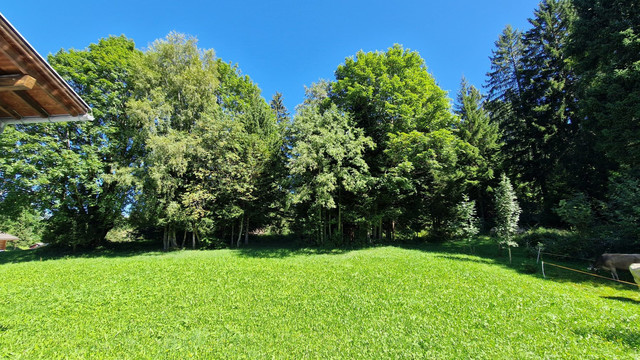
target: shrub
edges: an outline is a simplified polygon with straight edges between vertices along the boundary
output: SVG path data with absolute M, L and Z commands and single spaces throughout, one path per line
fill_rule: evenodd
M 593 224 L 593 214 L 590 201 L 584 193 L 578 192 L 571 197 L 560 201 L 558 206 L 554 210 L 558 215 L 562 221 L 570 225 L 574 229 L 580 232 L 586 232 Z

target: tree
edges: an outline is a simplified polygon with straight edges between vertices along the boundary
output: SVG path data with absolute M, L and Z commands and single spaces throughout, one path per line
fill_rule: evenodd
M 472 192 L 479 205 L 481 216 L 484 220 L 486 212 L 486 206 L 490 203 L 489 194 L 494 177 L 494 170 L 499 166 L 497 157 L 501 144 L 498 123 L 492 119 L 489 113 L 484 107 L 483 97 L 479 90 L 466 82 L 463 78 L 457 100 L 455 112 L 460 118 L 460 122 L 457 126 L 457 135 L 464 141 L 475 147 L 478 151 L 478 156 L 476 161 L 477 177 L 471 181 Z
M 519 139 L 529 150 L 525 155 L 516 159 L 516 163 L 520 165 L 521 180 L 532 182 L 538 195 L 536 201 L 540 203 L 543 220 L 552 214 L 552 209 L 567 189 L 557 188 L 562 181 L 557 176 L 571 159 L 567 158 L 567 144 L 572 141 L 577 132 L 580 122 L 576 114 L 575 76 L 566 52 L 571 24 L 574 18 L 574 12 L 569 0 L 545 0 L 534 13 L 534 17 L 530 21 L 533 27 L 524 34 L 525 50 L 523 76 L 526 84 L 523 93 L 524 104 L 529 104 L 524 114 L 526 139 Z
M 343 110 L 353 114 L 356 125 L 364 130 L 366 134 L 377 144 L 383 145 L 388 139 L 388 134 L 415 130 L 422 131 L 436 130 L 450 126 L 454 122 L 450 111 L 450 104 L 445 91 L 439 88 L 431 74 L 428 73 L 424 61 L 417 52 L 405 49 L 400 45 L 396 44 L 385 52 L 357 52 L 356 57 L 347 58 L 344 65 L 339 65 L 335 73 L 336 81 L 332 83 L 330 97 Z
M 572 174 L 566 169 L 572 165 L 571 144 L 578 131 L 580 121 L 576 114 L 575 76 L 566 52 L 569 31 L 575 15 L 568 0 L 544 0 L 529 21 L 533 27 L 520 36 L 518 32 L 507 27 L 496 44 L 492 59 L 492 72 L 488 73 L 489 105 L 493 118 L 498 120 L 503 136 L 504 170 L 517 180 L 519 191 L 528 204 L 533 204 L 529 208 L 528 215 L 548 223 L 553 221 L 553 208 L 562 195 L 568 190 L 565 185 Z
M 456 216 L 452 225 L 455 235 L 467 242 L 472 253 L 474 251 L 473 243 L 475 236 L 479 233 L 478 220 L 476 216 L 475 201 L 470 201 L 468 195 L 464 194 L 462 200 L 456 207 Z
M 284 106 L 282 93 L 276 92 L 273 97 L 270 103 L 271 108 L 275 114 L 278 122 L 286 122 L 290 120 L 290 115 L 286 107 Z
M 395 227 L 395 220 L 398 216 L 397 198 L 394 194 L 393 184 L 383 179 L 391 165 L 385 152 L 389 145 L 393 134 L 406 133 L 417 131 L 426 133 L 452 127 L 455 119 L 450 110 L 450 103 L 445 91 L 439 88 L 434 79 L 428 72 L 424 61 L 417 52 L 408 50 L 396 44 L 385 52 L 358 52 L 355 57 L 346 58 L 344 65 L 339 65 L 335 73 L 336 80 L 331 84 L 329 98 L 340 109 L 350 114 L 353 118 L 355 126 L 363 130 L 365 136 L 371 138 L 376 146 L 366 151 L 364 157 L 374 179 L 371 197 L 360 205 L 367 208 L 369 225 L 375 238 L 381 238 L 384 230 L 389 238 Z
M 442 129 L 426 133 L 416 131 L 391 135 L 391 139 L 385 154 L 389 157 L 391 165 L 383 179 L 397 201 L 396 205 L 399 210 L 399 220 L 401 224 L 417 232 L 427 227 L 431 228 L 434 235 L 445 237 L 450 235 L 448 225 L 455 217 L 455 207 L 467 188 L 467 180 L 474 177 L 475 166 L 472 164 L 477 156 L 477 149 L 453 134 L 450 130 Z
M 243 200 L 239 203 L 240 215 L 226 221 L 238 222 L 245 227 L 239 234 L 244 232 L 246 245 L 251 225 L 256 230 L 281 221 L 285 216 L 287 193 L 284 183 L 287 174 L 286 163 L 288 114 L 281 103 L 282 97 L 280 96 L 280 113 L 276 113 L 261 95 L 261 90 L 247 75 L 243 75 L 239 67 L 217 60 L 220 84 L 216 92 L 221 106 L 226 116 L 242 124 L 245 135 L 242 151 L 242 160 L 246 165 L 244 181 L 248 182 L 245 193 L 241 195 Z
M 132 91 L 132 63 L 139 54 L 131 40 L 121 36 L 103 39 L 84 50 L 63 50 L 49 57 L 49 62 L 58 72 L 92 108 L 95 120 L 87 123 L 72 123 L 61 125 L 21 125 L 6 131 L 0 139 L 3 144 L 0 148 L 0 172 L 3 178 L 0 187 L 1 207 L 35 207 L 43 217 L 46 213 L 45 241 L 73 245 L 98 245 L 103 241 L 108 231 L 120 220 L 125 209 L 132 202 L 132 178 L 129 165 L 135 162 L 141 151 L 137 140 L 140 133 L 136 124 L 130 121 L 124 105 Z
M 517 247 L 518 245 L 513 238 L 517 231 L 519 218 L 521 211 L 514 191 L 508 178 L 503 173 L 500 183 L 495 192 L 495 208 L 496 214 L 495 218 L 496 228 L 496 232 L 499 238 L 499 244 L 507 246 L 509 254 L 509 260 L 511 264 L 511 247 Z
M 195 215 L 206 215 L 195 207 L 197 202 L 185 204 L 184 198 L 190 195 L 189 190 L 194 190 L 195 172 L 192 159 L 198 151 L 194 129 L 202 123 L 218 120 L 215 90 L 219 86 L 213 50 L 202 51 L 197 48 L 197 40 L 181 34 L 171 33 L 163 40 L 157 40 L 137 63 L 134 81 L 137 86 L 136 96 L 131 99 L 128 104 L 133 119 L 142 125 L 146 133 L 145 154 L 142 159 L 139 175 L 142 184 L 141 195 L 136 205 L 138 214 L 143 213 L 152 224 L 162 226 L 164 230 L 163 241 L 165 249 L 177 246 L 176 233 L 177 228 L 185 228 L 190 219 L 192 231 L 197 232 L 193 225 L 200 220 Z
M 298 207 L 298 214 L 302 229 L 318 243 L 323 245 L 329 238 L 342 242 L 345 229 L 344 222 L 351 223 L 358 221 L 359 217 L 353 205 L 344 200 L 365 194 L 369 184 L 368 166 L 363 158 L 364 151 L 373 146 L 371 140 L 363 135 L 363 131 L 353 126 L 352 119 L 334 105 L 330 105 L 326 110 L 321 110 L 321 103 L 326 99 L 314 97 L 319 93 L 324 93 L 321 88 L 326 88 L 327 83 L 319 83 L 307 90 L 307 103 L 298 107 L 292 126 L 293 146 L 288 164 L 293 184 L 293 204 Z
M 524 80 L 522 74 L 524 50 L 521 32 L 507 25 L 495 43 L 495 50 L 492 50 L 491 63 L 491 70 L 487 75 L 488 78 L 485 86 L 488 90 L 488 105 L 493 119 L 498 122 L 504 127 L 511 125 L 515 125 L 516 119 L 516 110 L 520 105 L 520 97 L 522 93 Z M 508 137 L 512 130 L 504 134 Z
M 577 17 L 572 29 L 569 51 L 578 77 L 578 85 L 580 93 L 580 111 L 584 118 L 584 128 L 597 136 L 597 148 L 605 153 L 610 159 L 619 164 L 635 166 L 640 162 L 640 148 L 638 140 L 640 136 L 640 69 L 638 65 L 640 58 L 640 31 L 638 27 L 640 20 L 640 11 L 636 1 L 630 0 L 605 1 L 601 0 L 573 0 Z
M 138 63 L 135 81 L 140 84 L 139 90 L 129 104 L 135 119 L 145 126 L 147 135 L 140 176 L 143 185 L 135 214 L 144 223 L 163 227 L 165 248 L 177 246 L 176 231 L 191 232 L 193 245 L 196 238 L 212 239 L 216 236 L 226 239 L 231 235 L 231 243 L 239 247 L 243 233 L 246 245 L 249 232 L 271 220 L 271 214 L 279 207 L 278 200 L 284 192 L 277 178 L 282 172 L 280 152 L 282 139 L 276 118 L 266 101 L 260 95 L 260 90 L 246 75 L 242 75 L 237 67 L 214 58 L 213 50 L 198 49 L 196 39 L 181 34 L 171 33 L 166 39 L 157 41 Z

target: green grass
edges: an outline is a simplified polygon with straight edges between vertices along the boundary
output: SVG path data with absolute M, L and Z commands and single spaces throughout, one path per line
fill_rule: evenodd
M 640 292 L 635 289 L 550 269 L 548 280 L 542 279 L 539 274 L 525 274 L 530 265 L 506 266 L 504 257 L 492 259 L 493 247 L 482 256 L 470 256 L 453 244 L 410 248 L 380 247 L 353 251 L 337 250 L 258 248 L 239 250 L 120 253 L 105 252 L 49 259 L 47 251 L 0 253 L 0 281 L 0 358 L 57 358 L 172 359 L 185 358 L 435 358 L 486 358 L 490 359 L 539 358 L 640 358 Z M 532 260 L 515 257 L 516 265 Z

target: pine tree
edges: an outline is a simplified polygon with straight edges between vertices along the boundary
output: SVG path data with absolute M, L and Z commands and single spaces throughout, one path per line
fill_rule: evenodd
M 526 196 L 527 202 L 536 205 L 529 209 L 528 215 L 537 217 L 538 221 L 549 222 L 555 218 L 552 209 L 557 203 L 561 194 L 566 193 L 567 189 L 562 187 L 568 181 L 566 168 L 572 164 L 570 148 L 580 122 L 576 115 L 575 77 L 566 53 L 569 31 L 574 15 L 570 2 L 566 0 L 544 0 L 530 20 L 532 28 L 520 37 L 508 27 L 496 43 L 497 48 L 492 59 L 492 70 L 489 74 L 489 106 L 493 118 L 499 121 L 503 139 L 504 170 L 517 180 L 521 194 Z
M 284 106 L 282 93 L 276 92 L 273 97 L 270 103 L 270 106 L 276 116 L 278 123 L 284 122 L 288 122 L 290 118 L 290 115 L 286 107 Z
M 521 139 L 529 151 L 515 160 L 520 166 L 522 180 L 532 182 L 534 186 L 533 190 L 537 193 L 536 200 L 540 205 L 543 218 L 552 214 L 551 210 L 558 202 L 558 191 L 564 193 L 563 189 L 557 189 L 555 183 L 563 182 L 558 177 L 566 163 L 571 160 L 566 158 L 568 146 L 577 132 L 579 120 L 575 114 L 576 108 L 575 77 L 566 53 L 570 26 L 574 18 L 574 13 L 569 0 L 547 0 L 541 3 L 530 22 L 533 27 L 524 34 L 525 51 L 523 76 L 526 84 L 523 93 L 523 102 L 529 105 L 524 115 L 525 123 L 526 139 Z
M 455 235 L 467 242 L 470 248 L 473 253 L 474 249 L 473 243 L 475 236 L 479 233 L 478 220 L 476 216 L 475 201 L 469 200 L 468 195 L 464 194 L 461 202 L 456 207 L 456 218 L 453 224 L 455 233 Z
M 519 218 L 521 211 L 514 191 L 508 178 L 503 173 L 500 183 L 495 192 L 495 211 L 496 233 L 498 236 L 498 244 L 507 246 L 509 253 L 509 260 L 511 264 L 511 247 L 516 247 L 519 245 L 514 241 L 514 236 L 517 231 Z
M 578 17 L 574 24 L 569 49 L 579 77 L 580 103 L 581 112 L 585 119 L 583 127 L 597 136 L 597 147 L 616 163 L 634 167 L 640 164 L 640 80 L 640 28 L 640 8 L 636 0 L 573 0 Z
M 490 185 L 494 177 L 494 170 L 498 167 L 497 155 L 500 148 L 499 130 L 497 122 L 492 120 L 488 112 L 484 107 L 483 97 L 479 90 L 473 86 L 468 84 L 463 77 L 454 112 L 460 117 L 460 122 L 458 125 L 457 133 L 460 138 L 478 149 L 478 157 L 476 158 L 477 174 L 476 179 L 471 179 L 473 197 L 478 201 L 481 217 L 485 218 L 486 207 L 489 202 L 487 189 Z

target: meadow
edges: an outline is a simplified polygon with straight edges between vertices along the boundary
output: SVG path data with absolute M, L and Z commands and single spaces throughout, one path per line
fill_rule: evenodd
M 353 250 L 328 250 L 259 246 L 241 250 L 100 252 L 68 256 L 53 256 L 46 249 L 0 253 L 0 358 L 23 359 L 47 358 L 166 359 L 189 358 L 424 358 L 551 359 L 640 358 L 640 290 L 554 269 L 547 270 L 548 280 L 534 272 L 535 259 L 525 258 L 522 250 L 516 252 L 513 266 L 490 245 L 480 250 L 480 255 L 470 255 L 458 244 L 395 247 L 385 246 Z

